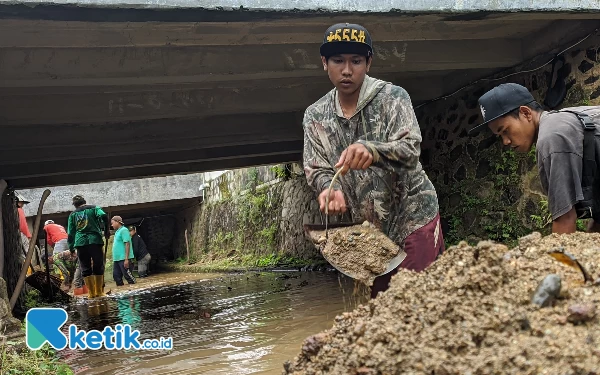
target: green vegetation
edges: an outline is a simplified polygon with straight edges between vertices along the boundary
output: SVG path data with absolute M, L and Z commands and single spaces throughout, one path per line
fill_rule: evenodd
M 50 304 L 45 301 L 40 292 L 36 289 L 29 287 L 24 294 L 25 299 L 24 304 L 26 309 L 28 310 L 32 308 L 49 306 Z
M 540 200 L 540 210 L 539 214 L 535 214 L 529 215 L 534 224 L 538 228 L 547 228 L 552 222 L 552 217 L 548 209 L 548 202 L 546 199 Z
M 495 147 L 482 152 L 481 159 L 490 160 L 491 173 L 488 177 L 483 179 L 467 178 L 450 186 L 449 196 L 460 197 L 458 204 L 448 208 L 450 230 L 446 237 L 446 246 L 453 245 L 466 238 L 469 233 L 478 238 L 485 238 L 504 243 L 508 246 L 514 246 L 518 238 L 525 235 L 533 230 L 543 231 L 545 214 L 543 212 L 543 206 L 538 207 L 538 212 L 525 220 L 519 213 L 517 194 L 521 191 L 523 183 L 523 176 L 520 165 L 535 165 L 535 150 L 525 155 L 517 154 L 512 150 L 502 151 Z
M 40 349 L 36 351 L 30 350 L 22 340 L 17 341 L 8 341 L 0 347 L 1 352 L 0 375 L 73 375 L 74 373 L 67 365 L 61 362 L 55 350 L 50 347 L 47 343 Z M 21 329 L 25 330 L 24 325 Z
M 285 180 L 289 179 L 291 174 L 286 166 L 287 165 L 277 165 L 270 167 L 270 169 L 274 174 L 275 172 L 276 177 L 280 179 Z
M 216 272 L 243 271 L 251 269 L 285 267 L 298 267 L 310 264 L 327 264 L 321 259 L 303 260 L 292 257 L 287 257 L 277 253 L 273 253 L 264 255 L 259 255 L 251 253 L 247 253 L 226 258 L 217 258 L 213 260 L 204 260 L 203 262 L 190 265 L 175 262 L 167 265 L 168 268 L 174 271 L 191 272 Z

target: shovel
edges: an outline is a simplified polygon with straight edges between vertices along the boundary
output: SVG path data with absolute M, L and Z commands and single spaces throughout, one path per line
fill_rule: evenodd
M 349 226 L 363 225 L 359 222 L 353 222 L 349 223 L 333 224 L 328 225 L 312 224 L 306 224 L 303 226 L 305 231 L 315 244 L 324 236 L 326 231 L 338 228 L 351 227 Z M 390 272 L 398 267 L 406 257 L 407 254 L 401 249 L 395 257 L 391 259 L 385 271 L 377 276 L 382 276 Z M 335 268 L 340 272 L 351 278 L 356 279 L 358 275 L 354 275 L 349 271 L 342 268 L 332 260 L 327 258 L 325 254 L 322 253 L 323 257 Z

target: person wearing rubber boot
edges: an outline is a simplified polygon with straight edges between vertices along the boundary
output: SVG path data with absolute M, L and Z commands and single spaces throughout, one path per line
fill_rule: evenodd
M 425 270 L 444 250 L 444 241 L 441 229 L 437 193 L 419 161 L 422 136 L 409 95 L 403 88 L 367 75 L 373 61 L 373 48 L 370 34 L 362 25 L 347 24 L 335 24 L 326 31 L 320 50 L 323 67 L 335 87 L 307 109 L 303 118 L 304 138 L 303 162 L 307 180 L 318 196 L 320 208 L 324 212 L 329 186 L 338 168 L 344 168 L 329 197 L 328 214 L 346 213 L 349 207 L 353 221 L 368 220 L 402 248 L 408 255 L 398 268 L 385 275 L 376 278 L 371 289 L 372 298 L 388 288 L 392 276 L 401 268 L 417 271 Z
M 124 286 L 123 277 L 127 280 L 128 284 L 135 284 L 135 280 L 130 268 L 132 261 L 133 263 L 134 255 L 130 233 L 120 216 L 114 216 L 111 220 L 111 224 L 115 232 L 112 249 L 114 266 L 113 267 L 113 277 L 117 286 Z
M 498 86 L 487 92 L 478 99 L 484 121 L 470 130 L 469 135 L 477 135 L 483 130 L 488 130 L 495 134 L 502 140 L 503 144 L 520 153 L 529 153 L 535 144 L 536 160 L 542 189 L 548 198 L 548 208 L 552 217 L 552 232 L 558 234 L 575 233 L 577 219 L 590 219 L 587 230 L 591 232 L 600 232 L 600 156 L 600 106 L 585 106 L 565 108 L 557 111 L 545 111 L 525 87 L 515 83 L 506 83 Z
M 104 289 L 104 254 L 103 250 L 104 240 L 110 238 L 109 220 L 107 215 L 100 207 L 93 205 L 88 205 L 83 196 L 79 195 L 75 195 L 72 200 L 75 210 L 69 216 L 67 229 L 69 250 L 72 252 L 77 251 L 83 279 L 88 288 L 88 297 L 92 298 L 105 296 Z

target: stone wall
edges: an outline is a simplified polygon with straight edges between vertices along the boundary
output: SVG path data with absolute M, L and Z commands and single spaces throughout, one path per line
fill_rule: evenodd
M 303 224 L 322 222 L 315 194 L 307 184 L 299 165 L 275 165 L 229 171 L 209 182 L 205 192 L 205 202 L 199 207 L 192 207 L 180 213 L 177 219 L 177 227 L 180 228 L 175 246 L 177 257 L 186 258 L 185 230 L 187 229 L 191 256 L 195 261 L 210 262 L 227 259 L 236 264 L 249 264 L 264 258 L 308 262 L 320 258 L 316 249 L 304 233 Z
M 116 181 L 76 185 L 50 187 L 51 194 L 46 201 L 43 208 L 43 215 L 69 212 L 73 211 L 72 198 L 75 194 L 82 194 L 88 203 L 98 205 L 102 207 L 116 207 L 137 204 L 200 197 L 200 192 L 199 188 L 202 183 L 203 173 L 189 174 Z M 25 205 L 24 210 L 27 217 L 36 216 L 42 194 L 45 188 L 38 189 L 25 189 L 18 192 L 32 203 Z
M 419 108 L 417 114 L 422 130 L 422 164 L 433 182 L 440 198 L 440 208 L 448 244 L 465 238 L 474 241 L 486 238 L 509 242 L 532 230 L 548 231 L 549 215 L 545 205 L 546 197 L 542 194 L 535 162 L 535 153 L 531 152 L 527 155 L 519 155 L 510 150 L 504 150 L 500 140 L 490 132 L 483 132 L 475 137 L 469 137 L 466 131 L 481 121 L 481 115 L 477 100 L 486 91 L 501 83 L 510 82 L 518 83 L 530 89 L 539 103 L 544 105 L 549 80 L 552 74 L 552 63 L 541 69 L 530 73 L 513 75 L 505 79 L 491 80 L 500 77 L 506 73 L 488 79 L 451 97 Z M 598 63 L 600 38 L 592 36 L 576 47 L 564 53 L 565 64 L 563 68 L 566 75 L 566 98 L 556 109 L 578 105 L 600 105 L 600 67 Z M 517 69 L 531 70 L 529 66 Z

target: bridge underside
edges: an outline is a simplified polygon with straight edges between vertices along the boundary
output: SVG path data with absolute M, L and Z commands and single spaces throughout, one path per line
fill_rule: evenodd
M 588 34 L 600 24 L 600 13 L 562 13 L 384 14 L 340 15 L 230 11 L 119 9 L 87 9 L 79 7 L 25 7 L 0 5 L 0 176 L 16 189 L 179 174 L 301 160 L 302 136 L 301 121 L 305 108 L 332 88 L 321 64 L 318 50 L 323 31 L 334 22 L 357 22 L 366 26 L 373 36 L 376 50 L 371 75 L 401 85 L 409 92 L 415 105 L 450 93 L 472 81 L 506 69 L 540 55 L 549 54 Z

